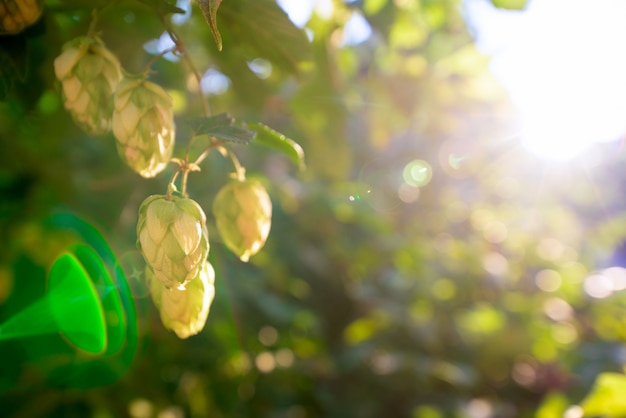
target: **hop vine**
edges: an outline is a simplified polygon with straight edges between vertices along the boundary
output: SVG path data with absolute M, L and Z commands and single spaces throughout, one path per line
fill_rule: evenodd
M 208 260 L 210 246 L 206 215 L 201 206 L 187 194 L 189 173 L 202 170 L 200 166 L 211 150 L 215 150 L 233 163 L 232 179 L 223 186 L 216 195 L 212 209 L 218 231 L 226 246 L 241 260 L 246 262 L 263 248 L 271 229 L 272 203 L 266 189 L 259 181 L 246 179 L 246 171 L 234 153 L 225 145 L 226 141 L 250 142 L 258 133 L 226 114 L 213 116 L 205 96 L 200 92 L 203 116 L 190 121 L 196 128 L 183 157 L 173 156 L 176 133 L 172 99 L 162 87 L 149 80 L 150 65 L 163 54 L 155 57 L 141 74 L 131 74 L 125 70 L 117 58 L 95 34 L 98 12 L 94 11 L 92 22 L 86 35 L 67 42 L 53 64 L 65 107 L 79 127 L 91 135 L 113 134 L 120 159 L 130 168 L 144 178 L 156 177 L 171 163 L 177 166 L 163 194 L 148 196 L 138 208 L 137 246 L 145 261 L 145 275 L 147 284 L 164 326 L 182 339 L 197 334 L 204 328 L 215 292 L 215 272 Z M 201 77 L 182 41 L 162 12 L 160 19 L 175 45 L 167 51 L 180 55 L 199 84 Z M 209 137 L 208 145 L 195 160 L 190 161 L 190 147 L 200 136 Z M 268 128 L 259 124 L 264 138 L 268 138 Z M 276 132 L 269 142 L 285 138 Z

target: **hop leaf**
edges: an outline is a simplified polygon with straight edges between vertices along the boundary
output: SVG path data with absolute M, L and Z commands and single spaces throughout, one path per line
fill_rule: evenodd
M 54 64 L 55 75 L 62 85 L 62 93 L 65 107 L 70 113 L 78 126 L 91 135 L 103 135 L 111 130 L 111 116 L 113 108 L 113 94 L 122 76 L 120 63 L 98 38 L 88 37 L 79 37 L 65 44 L 62 49 L 62 53 L 55 59 Z
M 153 195 L 147 198 L 140 207 L 137 228 L 137 245 L 154 276 L 166 288 L 175 288 L 184 289 L 186 285 L 196 277 L 209 252 L 209 245 L 205 214 L 197 203 L 191 199 L 172 196 Z
M 142 78 L 124 78 L 119 84 L 114 97 L 114 109 L 112 118 L 113 132 L 115 136 L 118 152 L 122 160 L 135 171 L 145 178 L 150 178 L 155 176 L 165 168 L 172 155 L 175 139 L 175 128 L 173 114 L 173 100 L 160 86 Z
M 270 198 L 262 184 L 256 180 L 247 179 L 245 180 L 232 180 L 219 191 L 215 198 L 213 206 L 213 213 L 216 219 L 217 227 L 227 247 L 237 255 L 242 261 L 247 262 L 251 256 L 257 253 L 263 246 L 269 234 L 271 226 L 272 206 Z
M 184 339 L 197 334 L 203 329 L 206 322 L 211 304 L 215 294 L 214 281 L 214 270 L 209 262 L 205 261 L 195 278 L 183 290 L 174 288 L 170 289 L 165 288 L 155 277 L 150 269 L 146 268 L 146 277 L 149 283 L 152 299 L 159 310 L 162 323 L 166 328 L 175 332 L 179 338 Z
M 41 16 L 43 9 L 43 2 L 35 0 L 5 0 L 0 2 L 0 34 L 15 34 L 20 32 L 37 21 Z

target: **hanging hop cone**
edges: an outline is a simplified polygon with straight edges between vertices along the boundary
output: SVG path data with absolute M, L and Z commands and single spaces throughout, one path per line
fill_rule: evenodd
M 216 219 L 217 227 L 226 246 L 239 257 L 242 261 L 247 262 L 251 256 L 257 253 L 263 246 L 269 234 L 271 225 L 272 205 L 270 198 L 262 184 L 258 181 L 249 179 L 243 180 L 234 179 L 225 185 L 216 195 L 213 205 L 213 213 Z
M 116 141 L 118 153 L 123 161 L 131 168 L 145 178 L 150 178 L 155 176 L 165 168 L 172 155 L 175 139 L 175 128 L 173 114 L 173 100 L 160 86 L 141 77 L 137 78 L 126 77 L 119 84 L 114 97 L 114 109 L 112 119 L 112 126 Z
M 172 196 L 153 195 L 144 200 L 139 210 L 139 217 L 137 227 L 137 245 L 156 280 L 168 289 L 173 288 L 184 289 L 186 285 L 196 277 L 209 252 L 209 245 L 205 214 L 199 205 L 191 199 Z
M 195 278 L 182 290 L 174 288 L 170 289 L 165 288 L 155 277 L 150 269 L 146 268 L 146 277 L 148 281 L 152 298 L 160 313 L 160 317 L 165 328 L 174 331 L 179 338 L 184 339 L 197 334 L 204 328 L 209 312 L 210 306 L 215 295 L 214 280 L 215 272 L 209 261 L 205 261 Z
M 92 37 L 79 37 L 65 44 L 62 49 L 62 53 L 54 60 L 54 68 L 56 77 L 62 84 L 62 92 L 65 108 L 69 111 L 77 125 L 91 135 L 103 135 L 110 131 L 113 106 L 113 94 L 122 76 L 120 62 L 104 45 L 100 39 Z
M 43 10 L 43 0 L 0 0 L 0 34 L 15 34 L 20 32 L 37 21 L 41 15 Z

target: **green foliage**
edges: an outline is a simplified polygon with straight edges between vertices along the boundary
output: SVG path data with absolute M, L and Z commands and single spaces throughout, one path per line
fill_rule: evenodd
M 623 416 L 623 375 L 611 373 L 624 367 L 624 276 L 623 243 L 626 238 L 623 191 L 624 154 L 608 145 L 571 164 L 547 163 L 527 153 L 510 135 L 515 115 L 506 94 L 489 73 L 489 59 L 476 50 L 459 10 L 459 0 L 334 2 L 332 14 L 316 10 L 303 30 L 295 26 L 274 0 L 203 1 L 189 8 L 166 1 L 125 1 L 48 0 L 41 22 L 20 35 L 0 38 L 0 292 L 0 336 L 6 320 L 46 293 L 46 272 L 72 240 L 46 228 L 41 219 L 58 210 L 71 211 L 98 227 L 116 253 L 116 266 L 127 272 L 139 321 L 136 359 L 121 375 L 117 362 L 101 358 L 98 375 L 114 376 L 106 387 L 95 378 L 77 392 L 69 369 L 88 360 L 80 353 L 46 356 L 38 348 L 52 350 L 65 344 L 59 335 L 0 341 L 0 403 L 3 417 L 129 416 L 244 417 L 421 417 L 561 417 L 569 409 L 590 415 Z M 94 4 L 99 9 L 95 31 L 128 72 L 144 72 L 172 98 L 176 137 L 173 161 L 154 179 L 144 180 L 122 163 L 112 133 L 96 139 L 78 128 L 64 107 L 52 65 L 65 42 L 89 32 Z M 190 197 L 205 209 L 210 263 L 215 271 L 215 296 L 203 331 L 182 341 L 164 327 L 143 277 L 145 264 L 136 247 L 137 209 L 149 195 L 181 195 L 183 179 Z M 244 264 L 227 246 L 209 209 L 235 168 L 228 153 L 236 154 L 249 175 L 267 187 L 272 201 L 272 229 L 262 249 Z M 357 45 L 344 44 L 345 24 L 360 13 L 372 28 L 372 37 Z M 167 41 L 169 30 L 182 42 L 193 68 L 180 48 L 169 54 L 155 46 Z M 521 2 L 493 2 L 499 7 L 525 7 Z
M 584 412 L 584 416 L 601 416 L 618 417 L 626 415 L 626 399 L 623 397 L 626 390 L 626 378 L 623 374 L 611 373 L 602 373 L 597 378 L 591 391 L 581 403 Z

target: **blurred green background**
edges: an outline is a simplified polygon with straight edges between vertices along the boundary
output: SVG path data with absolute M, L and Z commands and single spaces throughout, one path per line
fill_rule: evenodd
M 272 229 L 264 250 L 243 264 L 222 245 L 210 209 L 215 194 L 228 178 L 232 166 L 214 151 L 196 173 L 190 173 L 188 192 L 207 212 L 211 246 L 209 258 L 216 271 L 216 296 L 204 331 L 184 341 L 163 327 L 140 276 L 143 265 L 134 243 L 138 206 L 149 194 L 164 193 L 175 166 L 146 181 L 125 166 L 118 157 L 112 134 L 99 139 L 82 133 L 64 109 L 52 66 L 64 43 L 87 32 L 93 7 L 102 8 L 97 26 L 101 38 L 129 72 L 139 72 L 168 42 L 156 10 L 168 10 L 166 0 L 119 1 L 47 0 L 42 20 L 18 35 L 0 37 L 0 325 L 45 296 L 50 262 L 74 240 L 65 231 L 45 226 L 53 213 L 72 213 L 100 232 L 128 277 L 128 318 L 137 320 L 122 354 L 98 360 L 93 354 L 75 352 L 59 334 L 0 340 L 0 416 L 5 417 L 133 417 L 137 418 L 228 417 L 383 417 L 444 418 L 626 416 L 624 397 L 626 253 L 626 205 L 624 197 L 624 153 L 617 143 L 597 145 L 584 155 L 566 162 L 547 161 L 527 151 L 511 133 L 518 119 L 506 91 L 489 72 L 489 58 L 476 49 L 470 26 L 464 21 L 460 0 L 372 0 L 320 2 L 302 29 L 295 26 L 274 0 L 223 0 L 216 16 L 224 47 L 220 53 L 196 3 L 177 2 L 186 13 L 167 15 L 204 79 L 199 87 L 186 63 L 171 54 L 154 62 L 152 78 L 174 97 L 177 120 L 176 156 L 182 156 L 192 133 L 183 118 L 202 116 L 199 93 L 207 95 L 213 114 L 228 112 L 239 120 L 266 124 L 302 144 L 307 167 L 300 171 L 286 156 L 259 144 L 231 145 L 250 175 L 261 177 L 274 202 Z M 371 32 L 362 40 L 346 26 L 357 17 L 366 21 Z M 99 363 L 79 384 L 70 376 L 90 361 Z M 488 7 L 523 7 L 525 2 L 501 0 Z

